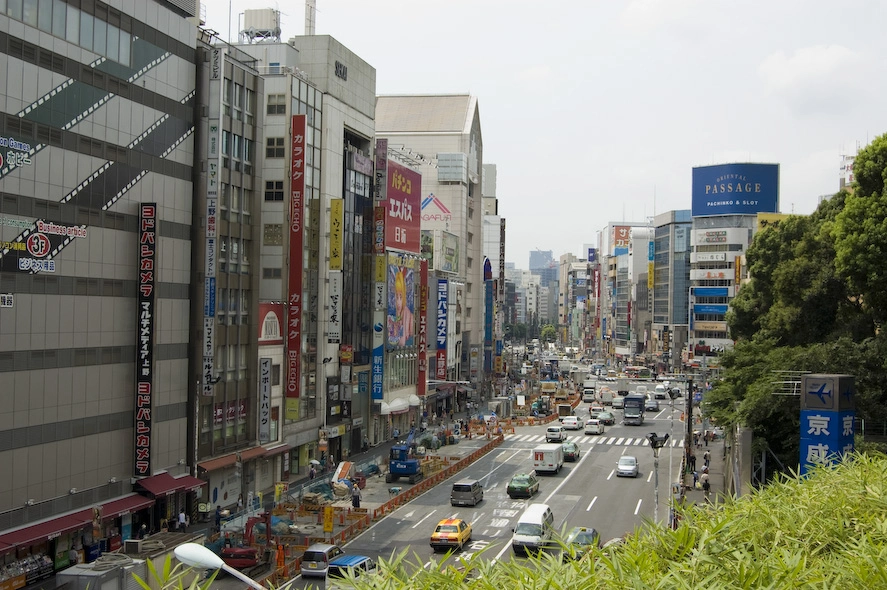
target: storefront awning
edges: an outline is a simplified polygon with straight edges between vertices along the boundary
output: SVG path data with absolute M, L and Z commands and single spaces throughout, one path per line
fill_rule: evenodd
M 0 544 L 15 546 L 26 546 L 39 543 L 53 539 L 65 533 L 81 529 L 91 525 L 91 518 L 84 519 L 79 513 L 59 517 L 23 528 L 0 536 Z
M 154 504 L 154 500 L 138 494 L 131 494 L 121 498 L 107 502 L 102 505 L 102 518 L 107 519 L 116 518 L 122 515 L 128 514 L 149 507 Z M 84 511 L 88 521 L 91 517 L 91 511 Z
M 413 394 L 410 394 L 409 399 L 408 397 L 409 406 L 414 407 L 419 407 L 422 403 L 420 399 L 417 395 Z
M 164 472 L 156 475 L 141 479 L 136 482 L 137 486 L 142 488 L 156 498 L 173 494 L 181 488 L 177 480 L 168 473 Z
M 240 452 L 241 461 L 247 461 L 264 456 L 267 450 L 262 447 L 255 447 L 253 448 L 247 449 Z
M 236 463 L 237 459 L 236 453 L 232 453 L 223 456 L 198 463 L 198 468 L 207 471 L 213 471 L 232 466 Z
M 286 452 L 292 448 L 289 444 L 284 443 L 272 446 L 264 447 L 266 451 L 266 456 L 274 456 Z
M 197 489 L 209 483 L 193 476 L 187 475 L 180 477 L 174 479 L 179 485 L 179 489 L 183 490 L 192 491 Z
M 391 412 L 390 405 L 387 403 L 383 401 L 384 402 L 380 402 L 380 414 L 383 415 L 389 415 Z
M 390 413 L 393 414 L 400 414 L 405 413 L 409 411 L 409 404 L 406 398 L 395 398 L 389 403 Z

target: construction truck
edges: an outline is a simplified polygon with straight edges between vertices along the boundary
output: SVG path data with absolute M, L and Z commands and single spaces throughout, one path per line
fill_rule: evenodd
M 411 429 L 407 439 L 392 446 L 390 450 L 389 461 L 389 468 L 386 477 L 386 483 L 392 483 L 402 477 L 408 478 L 409 483 L 413 484 L 422 479 L 423 475 L 421 468 L 421 462 L 415 453 L 413 446 L 413 441 L 415 434 L 415 429 Z

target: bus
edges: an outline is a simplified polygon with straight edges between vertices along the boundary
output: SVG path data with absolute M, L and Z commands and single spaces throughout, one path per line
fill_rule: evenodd
M 626 377 L 633 379 L 652 379 L 652 370 L 649 368 L 641 366 L 626 366 L 623 371 Z

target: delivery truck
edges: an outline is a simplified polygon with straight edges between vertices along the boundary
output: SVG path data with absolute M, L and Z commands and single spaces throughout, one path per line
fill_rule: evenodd
M 564 461 L 563 451 L 563 447 L 561 443 L 547 443 L 539 445 L 533 449 L 533 458 L 534 468 L 537 473 L 558 473 L 563 465 Z

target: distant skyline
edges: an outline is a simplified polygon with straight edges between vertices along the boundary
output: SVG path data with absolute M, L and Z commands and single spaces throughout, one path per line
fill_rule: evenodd
M 473 93 L 478 99 L 483 136 L 484 162 L 496 164 L 499 214 L 507 219 L 506 260 L 524 269 L 532 249 L 552 250 L 555 259 L 568 252 L 581 257 L 582 244 L 596 242 L 596 234 L 610 222 L 645 220 L 668 210 L 689 209 L 692 167 L 729 162 L 767 162 L 780 164 L 780 211 L 786 213 L 811 214 L 821 197 L 838 191 L 840 158 L 887 131 L 887 109 L 882 108 L 887 82 L 887 3 L 880 0 L 848 0 L 840 4 L 819 0 L 749 0 L 739 3 L 722 0 L 632 0 L 613 2 L 567 0 L 546 4 L 524 0 L 457 0 L 418 3 L 411 0 L 317 0 L 316 34 L 329 34 L 377 69 L 377 94 Z M 208 27 L 234 39 L 245 8 L 281 8 L 282 39 L 304 34 L 304 2 L 205 1 Z

